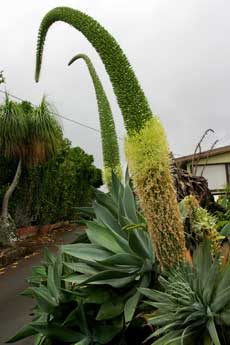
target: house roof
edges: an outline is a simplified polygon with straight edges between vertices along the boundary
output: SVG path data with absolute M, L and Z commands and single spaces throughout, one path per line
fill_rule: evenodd
M 230 145 L 222 147 L 221 147 L 210 150 L 209 150 L 199 153 L 189 155 L 177 158 L 174 160 L 178 163 L 182 163 L 188 161 L 192 161 L 193 158 L 195 158 L 195 159 L 199 157 L 200 159 L 204 158 L 211 157 L 222 154 L 230 152 Z

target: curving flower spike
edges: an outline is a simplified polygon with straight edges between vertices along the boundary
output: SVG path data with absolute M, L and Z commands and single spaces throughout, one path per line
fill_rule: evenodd
M 104 90 L 103 86 L 97 73 L 90 59 L 87 55 L 83 54 L 78 54 L 71 59 L 68 65 L 70 65 L 74 62 L 79 59 L 83 59 L 87 66 L 94 85 L 97 101 L 99 116 L 101 132 L 102 146 L 104 166 L 103 173 L 103 179 L 109 189 L 110 189 L 112 180 L 112 172 L 122 181 L 122 171 L 120 163 L 119 149 L 115 125 L 109 101 Z

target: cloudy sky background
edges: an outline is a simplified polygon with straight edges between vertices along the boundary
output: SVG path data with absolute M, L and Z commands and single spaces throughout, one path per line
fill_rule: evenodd
M 119 137 L 123 138 L 125 134 L 122 118 L 107 75 L 99 58 L 92 47 L 80 33 L 66 24 L 58 23 L 52 26 L 48 34 L 44 52 L 44 57 L 40 82 L 36 85 L 34 78 L 36 39 L 40 21 L 49 10 L 57 6 L 69 6 L 83 11 L 95 18 L 117 39 L 133 67 L 151 105 L 152 111 L 160 117 L 166 129 L 171 150 L 178 156 L 192 153 L 197 142 L 207 128 L 215 129 L 215 134 L 209 134 L 202 148 L 207 150 L 215 140 L 219 140 L 218 146 L 230 145 L 229 103 L 230 99 L 229 85 L 230 81 L 230 2 L 226 0 L 108 0 L 67 0 L 63 1 L 49 0 L 32 1 L 28 0 L 1 0 L 0 39 L 0 70 L 3 68 L 7 83 L 6 87 L 8 91 L 37 105 L 44 93 L 61 115 L 74 119 L 92 127 L 99 128 L 97 108 L 93 86 L 86 67 L 83 61 L 78 61 L 69 68 L 67 64 L 71 57 L 78 53 L 87 53 L 92 60 L 104 85 L 111 102 Z M 102 166 L 100 134 L 62 119 L 65 136 L 69 138 L 74 146 L 79 145 L 87 152 L 94 155 L 96 166 Z M 121 151 L 123 152 L 122 140 L 120 140 Z

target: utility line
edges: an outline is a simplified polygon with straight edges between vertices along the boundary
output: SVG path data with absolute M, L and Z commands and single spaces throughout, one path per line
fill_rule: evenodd
M 63 119 L 73 123 L 75 124 L 91 130 L 100 134 L 101 134 L 101 131 L 98 129 L 93 127 L 80 122 L 72 119 L 68 117 L 61 115 L 56 112 L 52 111 L 50 111 L 52 114 Z M 6 91 L 0 90 L 1 93 L 6 94 L 7 94 L 13 98 L 14 98 L 20 101 L 24 102 L 25 100 Z M 120 137 L 117 138 L 121 141 L 122 141 L 122 138 Z M 30 102 L 33 106 L 37 106 L 35 105 Z

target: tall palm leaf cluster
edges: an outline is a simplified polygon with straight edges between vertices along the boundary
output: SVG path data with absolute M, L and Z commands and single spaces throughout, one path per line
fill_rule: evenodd
M 4 104 L 0 106 L 0 153 L 4 156 L 18 162 L 17 169 L 13 180 L 6 191 L 2 203 L 0 222 L 0 241 L 4 244 L 9 244 L 16 239 L 16 231 L 14 223 L 9 214 L 8 207 L 10 198 L 18 184 L 22 169 L 31 165 L 37 165 L 45 161 L 56 152 L 62 133 L 60 125 L 53 115 L 50 107 L 44 97 L 38 107 L 32 107 L 28 102 L 16 103 L 9 99 L 7 93 Z

